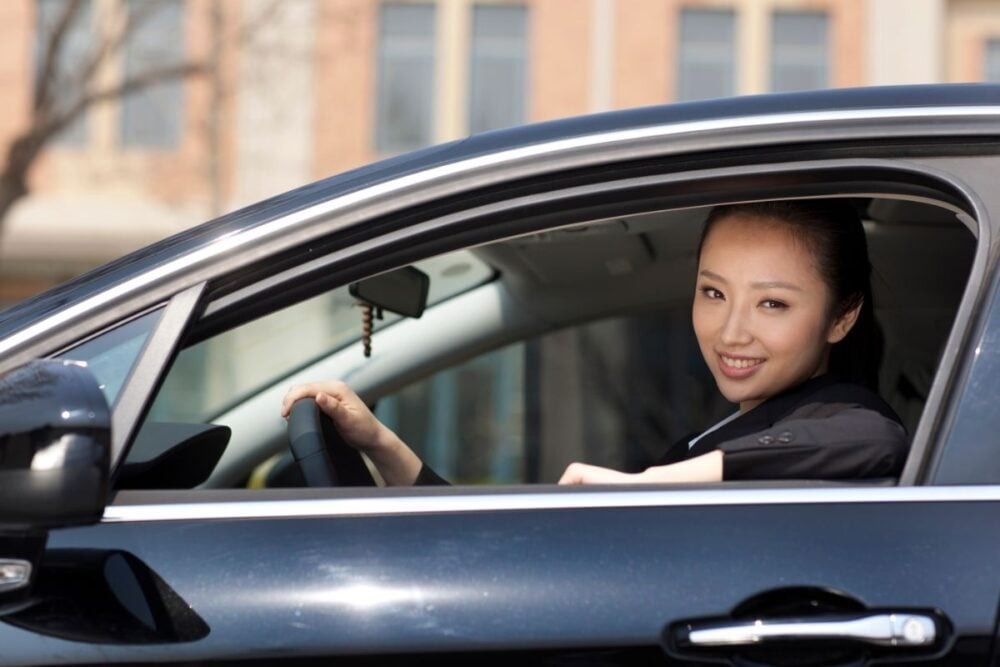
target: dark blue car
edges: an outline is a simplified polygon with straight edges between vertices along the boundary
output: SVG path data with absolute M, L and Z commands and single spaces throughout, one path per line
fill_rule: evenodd
M 1000 274 L 1000 87 L 967 85 L 846 90 L 730 99 L 608 113 L 490 133 L 404 155 L 295 190 L 169 238 L 0 314 L 0 664 L 214 663 L 419 664 L 427 663 L 836 665 L 841 664 L 995 665 L 1000 594 Z M 703 428 L 728 411 L 698 355 L 688 324 L 699 230 L 709 208 L 723 203 L 819 197 L 847 198 L 864 218 L 874 270 L 876 316 L 884 341 L 880 391 L 907 427 L 910 454 L 900 477 L 869 482 L 769 481 L 667 486 L 558 487 L 558 475 L 571 460 L 639 470 L 686 432 Z M 282 420 L 280 399 L 294 382 L 343 378 L 454 486 L 386 488 L 311 415 Z

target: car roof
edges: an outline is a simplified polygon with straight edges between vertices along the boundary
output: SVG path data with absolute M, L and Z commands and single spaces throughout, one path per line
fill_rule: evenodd
M 417 172 L 489 154 L 565 139 L 668 124 L 797 113 L 986 106 L 1000 106 L 1000 84 L 945 84 L 841 89 L 739 97 L 644 107 L 543 122 L 489 132 L 397 156 L 309 184 L 205 223 L 155 243 L 0 312 L 0 339 L 64 308 L 187 253 L 193 252 L 221 238 L 242 232 L 327 200 Z

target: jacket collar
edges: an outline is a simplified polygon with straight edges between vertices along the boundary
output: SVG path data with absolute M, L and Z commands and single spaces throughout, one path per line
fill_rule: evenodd
M 690 450 L 690 455 L 694 456 L 714 450 L 721 443 L 755 433 L 769 428 L 789 415 L 805 402 L 810 395 L 839 383 L 839 379 L 829 374 L 824 374 L 807 380 L 779 394 L 768 399 L 717 430 L 702 437 Z

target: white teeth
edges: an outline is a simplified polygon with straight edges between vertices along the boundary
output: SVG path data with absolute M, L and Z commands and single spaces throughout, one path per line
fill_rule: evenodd
M 763 360 L 759 359 L 734 359 L 720 355 L 724 364 L 732 368 L 743 369 L 758 365 Z

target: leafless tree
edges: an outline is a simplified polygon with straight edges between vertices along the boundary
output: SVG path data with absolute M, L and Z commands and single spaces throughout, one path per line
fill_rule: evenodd
M 88 30 L 87 46 L 82 55 L 71 52 L 73 34 L 79 35 L 81 23 L 90 19 L 85 9 L 85 0 L 60 0 L 44 32 L 38 35 L 36 54 L 35 81 L 31 102 L 30 119 L 25 128 L 10 141 L 0 171 L 0 233 L 11 207 L 29 192 L 29 173 L 42 152 L 58 135 L 84 116 L 89 108 L 104 102 L 142 91 L 156 85 L 189 78 L 208 76 L 213 87 L 213 98 L 217 103 L 223 85 L 217 71 L 221 45 L 226 40 L 247 49 L 256 28 L 270 20 L 270 12 L 261 12 L 252 23 L 228 31 L 222 20 L 220 0 L 211 0 L 211 25 L 215 42 L 209 52 L 196 58 L 188 54 L 172 62 L 150 60 L 145 67 L 127 73 L 109 84 L 101 74 L 109 63 L 121 58 L 138 29 L 160 11 L 168 0 L 149 0 L 128 4 L 123 0 L 116 5 L 118 11 L 112 22 L 103 22 L 99 29 Z M 275 11 L 280 3 L 276 0 L 270 10 Z

